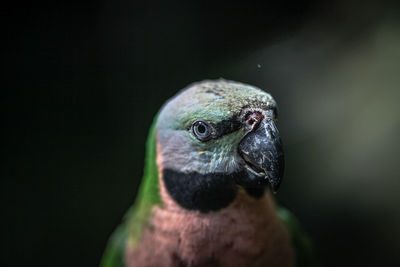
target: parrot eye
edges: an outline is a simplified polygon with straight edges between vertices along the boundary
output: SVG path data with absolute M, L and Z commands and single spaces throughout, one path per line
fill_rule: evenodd
M 201 141 L 207 141 L 211 135 L 211 127 L 207 122 L 198 120 L 192 124 L 192 131 L 196 138 L 200 140 Z

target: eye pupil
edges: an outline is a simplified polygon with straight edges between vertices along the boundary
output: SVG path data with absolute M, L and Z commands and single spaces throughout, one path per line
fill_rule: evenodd
M 197 125 L 197 130 L 200 134 L 204 134 L 206 131 L 206 127 L 201 123 L 199 123 L 198 127 Z

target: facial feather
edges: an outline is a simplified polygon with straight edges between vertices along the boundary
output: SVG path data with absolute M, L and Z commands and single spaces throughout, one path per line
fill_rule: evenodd
M 175 97 L 168 101 L 161 111 L 158 123 L 158 131 L 164 160 L 163 165 L 169 168 L 185 172 L 197 172 L 202 174 L 211 173 L 231 173 L 237 171 L 239 157 L 237 151 L 238 144 L 245 133 L 245 129 L 239 127 L 235 128 L 234 123 L 241 123 L 243 112 L 250 108 L 263 110 L 276 107 L 276 103 L 269 94 L 255 87 L 235 82 L 220 80 L 218 81 L 207 81 L 191 85 L 183 90 Z M 190 131 L 191 124 L 199 118 L 219 127 L 219 132 L 223 133 L 221 137 L 204 142 L 197 140 Z

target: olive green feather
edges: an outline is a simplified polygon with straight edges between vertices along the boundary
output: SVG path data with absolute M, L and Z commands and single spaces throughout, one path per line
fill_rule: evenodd
M 100 264 L 101 267 L 124 267 L 124 251 L 128 241 L 131 246 L 135 246 L 142 232 L 143 226 L 147 223 L 152 211 L 152 207 L 157 204 L 161 205 L 161 200 L 158 187 L 158 170 L 156 160 L 156 130 L 157 116 L 156 116 L 151 126 L 146 144 L 146 152 L 144 172 L 141 184 L 138 191 L 135 204 L 127 211 L 121 224 L 115 231 L 110 238 L 108 242 Z
M 320 266 L 319 262 L 317 257 L 312 243 L 308 236 L 302 228 L 298 220 L 290 211 L 283 207 L 277 207 L 277 212 L 278 216 L 281 220 L 286 226 L 289 231 L 295 251 L 296 255 L 296 267 L 315 267 Z

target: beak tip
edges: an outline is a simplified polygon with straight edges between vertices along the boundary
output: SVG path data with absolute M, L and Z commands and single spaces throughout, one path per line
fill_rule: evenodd
M 280 182 L 281 178 L 279 181 L 274 181 L 270 179 L 269 181 L 269 185 L 270 189 L 274 195 L 275 194 L 278 192 L 280 186 Z

